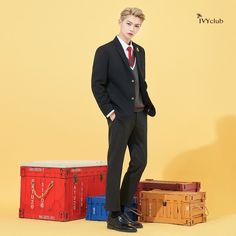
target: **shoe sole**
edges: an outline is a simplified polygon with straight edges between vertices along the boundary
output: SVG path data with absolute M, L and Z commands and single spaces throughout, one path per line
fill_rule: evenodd
M 142 229 L 144 227 L 142 226 L 143 227 L 135 226 L 134 225 L 132 226 L 138 229 Z
M 143 228 L 143 227 L 142 223 L 141 226 L 136 226 L 132 223 L 135 223 L 131 221 L 131 223 L 130 220 L 124 213 L 124 217 L 129 223 L 130 221 L 130 224 L 137 229 L 139 229 Z
M 127 231 L 129 230 L 125 231 L 127 230 L 122 230 L 113 226 L 109 225 L 107 225 L 107 228 L 110 229 L 122 232 L 132 233 L 136 233 L 137 232 L 137 228 L 136 231 Z

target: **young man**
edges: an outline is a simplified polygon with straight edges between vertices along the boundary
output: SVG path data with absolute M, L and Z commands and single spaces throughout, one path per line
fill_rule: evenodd
M 121 12 L 119 21 L 120 31 L 118 35 L 110 42 L 97 48 L 93 64 L 92 75 L 92 91 L 99 107 L 104 115 L 107 119 L 109 131 L 108 168 L 106 190 L 106 202 L 105 207 L 110 213 L 107 222 L 107 228 L 127 232 L 136 232 L 138 228 L 143 228 L 142 224 L 131 220 L 124 212 L 124 208 L 131 203 L 138 184 L 147 162 L 147 115 L 154 116 L 156 112 L 147 92 L 147 85 L 145 81 L 145 52 L 143 48 L 131 40 L 139 30 L 145 17 L 141 10 L 137 8 L 126 8 Z M 128 169 L 120 187 L 122 170 L 125 152 L 127 145 L 130 153 L 130 160 Z

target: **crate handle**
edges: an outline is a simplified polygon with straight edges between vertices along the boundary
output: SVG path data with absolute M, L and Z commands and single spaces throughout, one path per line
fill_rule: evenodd
M 204 205 L 206 217 L 207 216 L 209 215 L 209 211 L 207 207 L 205 206 L 207 205 Z
M 195 207 L 201 209 L 203 208 L 205 211 L 206 216 L 210 215 L 209 214 L 209 211 L 207 207 L 206 206 L 205 204 L 202 208 L 201 206 Z
M 41 196 L 37 194 L 35 188 L 34 189 L 35 183 L 36 182 L 32 181 L 32 192 L 38 199 L 42 199 L 47 195 L 50 190 L 54 185 L 54 183 L 55 182 L 51 181 L 44 193 L 43 192 Z

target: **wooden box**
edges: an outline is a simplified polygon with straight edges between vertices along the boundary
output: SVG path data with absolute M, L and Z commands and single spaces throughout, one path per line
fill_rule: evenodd
M 141 191 L 140 195 L 141 205 L 141 214 L 140 220 L 144 222 L 149 222 L 170 223 L 175 224 L 186 225 L 190 226 L 199 223 L 206 222 L 206 215 L 205 211 L 206 209 L 205 204 L 206 192 L 196 192 L 176 191 L 154 190 L 150 191 Z

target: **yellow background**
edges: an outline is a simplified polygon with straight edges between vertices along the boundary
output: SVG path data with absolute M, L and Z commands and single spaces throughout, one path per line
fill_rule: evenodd
M 236 109 L 235 102 L 236 74 L 235 70 L 236 52 L 235 12 L 236 4 L 235 0 L 158 0 L 128 0 L 112 1 L 104 0 L 96 1 L 74 0 L 11 0 L 5 1 L 1 0 L 0 5 L 0 151 L 1 160 L 0 183 L 0 223 L 7 226 L 0 229 L 7 233 L 16 231 L 26 235 L 25 227 L 39 233 L 36 228 L 28 226 L 38 224 L 42 227 L 54 227 L 51 222 L 46 222 L 18 219 L 20 184 L 19 167 L 24 161 L 45 160 L 106 160 L 108 140 L 107 133 L 107 124 L 95 101 L 91 91 L 91 69 L 95 51 L 98 46 L 112 40 L 119 31 L 118 20 L 121 10 L 128 6 L 140 7 L 147 16 L 140 31 L 133 41 L 143 46 L 146 51 L 146 75 L 149 93 L 158 111 L 156 118 L 148 118 L 149 161 L 143 177 L 170 180 L 201 181 L 203 191 L 207 191 L 207 204 L 210 214 L 208 224 L 202 224 L 187 233 L 208 232 L 215 229 L 214 223 L 218 224 L 216 235 L 232 227 L 231 221 L 236 220 L 236 190 L 235 186 L 236 172 Z M 184 235 L 179 226 L 156 224 L 147 226 L 150 231 L 161 230 L 162 235 L 172 231 Z M 220 18 L 224 20 L 224 24 L 198 24 L 197 13 L 203 14 L 203 18 Z M 70 223 L 76 228 L 81 221 Z M 129 156 L 127 151 L 125 166 L 126 168 Z M 103 222 L 98 225 L 105 232 Z M 91 226 L 88 222 L 85 231 Z M 14 221 L 17 227 L 11 227 Z M 52 231 L 43 231 L 44 235 Z

